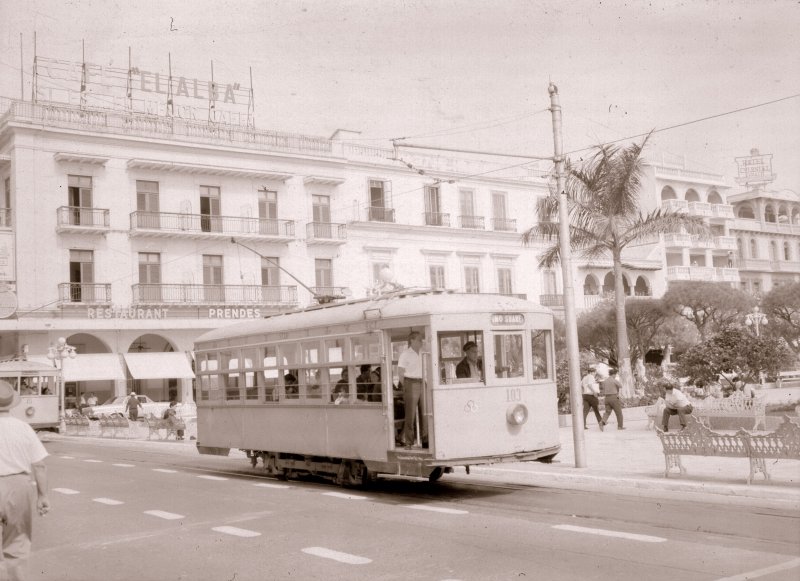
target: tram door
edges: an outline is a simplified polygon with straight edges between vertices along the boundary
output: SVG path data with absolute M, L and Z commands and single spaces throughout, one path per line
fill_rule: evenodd
M 433 378 L 432 373 L 430 341 L 430 328 L 415 325 L 387 331 L 390 348 L 392 385 L 394 394 L 393 403 L 393 411 L 397 442 L 418 447 L 427 447 L 429 428 L 431 421 L 431 387 Z M 403 385 L 400 381 L 399 364 L 401 360 L 412 365 L 417 358 L 420 366 L 404 370 L 404 374 L 411 379 Z M 410 354 L 402 355 L 411 348 L 410 341 L 411 336 L 418 336 L 422 343 L 417 343 L 419 350 L 416 357 Z M 406 427 L 406 417 L 415 419 Z M 417 386 L 413 380 L 417 378 L 422 380 Z M 415 402 L 416 414 L 412 411 Z

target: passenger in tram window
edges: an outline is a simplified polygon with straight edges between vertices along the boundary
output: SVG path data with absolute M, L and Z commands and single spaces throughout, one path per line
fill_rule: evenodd
M 463 349 L 465 356 L 456 366 L 456 377 L 461 379 L 468 378 L 479 380 L 483 380 L 483 367 L 481 358 L 479 356 L 478 344 L 473 341 L 468 341 L 464 344 Z
M 299 398 L 299 388 L 298 381 L 296 375 L 293 371 L 289 371 L 288 373 L 284 375 L 285 393 L 287 399 L 295 399 Z
M 42 395 L 52 395 L 50 390 L 49 387 L 45 387 L 42 391 Z
M 36 391 L 30 386 L 27 379 L 23 379 L 22 384 L 21 395 L 36 395 Z
M 349 375 L 346 367 L 342 371 L 341 377 L 337 382 L 332 391 L 331 398 L 332 403 L 337 405 L 347 402 L 349 397 Z
M 319 399 L 322 397 L 321 380 L 321 375 L 319 370 L 308 370 L 306 373 L 307 382 L 306 383 L 306 399 Z
M 368 397 L 372 390 L 371 364 L 362 364 L 360 367 L 360 373 L 356 380 L 357 399 L 361 401 L 368 401 Z
M 367 401 L 372 402 L 382 402 L 382 376 L 381 367 L 379 366 L 370 372 L 370 386 L 367 398 Z

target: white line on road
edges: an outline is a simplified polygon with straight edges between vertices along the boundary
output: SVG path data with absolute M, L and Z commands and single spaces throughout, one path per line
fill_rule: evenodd
M 800 566 L 800 559 L 795 559 L 783 563 L 733 576 L 718 579 L 717 581 L 747 581 L 776 572 L 791 569 Z
M 406 508 L 436 512 L 448 514 L 468 514 L 468 511 L 456 509 L 447 508 L 431 506 L 415 504 L 410 505 L 406 505 Z
M 225 477 L 224 477 L 208 475 L 197 475 L 197 477 L 203 479 L 219 481 L 224 481 L 229 479 Z
M 221 526 L 219 527 L 213 527 L 212 530 L 222 533 L 242 537 L 256 537 L 261 535 L 260 532 L 229 526 Z
M 554 525 L 553 528 L 561 530 L 611 537 L 621 538 L 643 542 L 655 543 L 666 542 L 667 539 L 660 537 L 615 531 L 568 525 Z
M 336 492 L 324 492 L 323 495 L 350 500 L 363 500 L 368 497 Z
M 267 488 L 284 489 L 291 488 L 291 486 L 283 484 L 261 483 L 255 483 L 254 486 Z
M 113 463 L 112 466 L 128 468 L 130 467 L 134 467 L 134 465 L 133 464 L 119 463 Z
M 91 463 L 103 463 L 103 461 L 102 460 L 92 459 L 85 459 L 84 462 Z
M 58 492 L 62 494 L 69 495 L 79 494 L 79 491 L 67 488 L 53 488 L 52 490 L 56 492 Z
M 177 470 L 156 468 L 151 470 L 163 473 L 177 473 Z
M 124 502 L 108 498 L 100 497 L 101 498 L 97 498 L 91 499 L 95 502 L 96 502 L 107 505 L 112 506 L 124 504 Z
M 59 456 L 63 459 L 74 459 L 74 457 L 70 456 L 66 456 L 66 455 L 64 456 Z
M 143 513 L 160 518 L 168 520 L 175 520 L 185 518 L 184 515 L 157 510 L 148 510 Z
M 304 553 L 320 557 L 335 560 L 343 563 L 350 564 L 359 565 L 371 563 L 371 559 L 337 551 L 321 547 L 310 547 L 302 549 Z

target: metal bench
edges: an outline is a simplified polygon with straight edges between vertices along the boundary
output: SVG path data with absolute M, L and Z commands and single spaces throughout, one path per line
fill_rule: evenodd
M 148 440 L 154 435 L 158 437 L 158 439 L 169 439 L 170 435 L 174 436 L 177 441 L 178 437 L 178 431 L 187 429 L 185 423 L 181 418 L 174 423 L 169 420 L 158 418 L 152 414 L 148 414 L 143 418 L 148 429 Z M 165 432 L 164 436 L 161 435 L 161 429 Z
M 87 435 L 89 430 L 90 423 L 88 418 L 80 414 L 73 414 L 65 415 L 65 426 L 68 434 L 71 432 L 76 435 Z
M 785 416 L 782 424 L 773 432 L 766 434 L 752 434 L 743 429 L 731 434 L 717 433 L 704 426 L 691 415 L 686 428 L 677 432 L 664 432 L 657 428 L 656 432 L 662 444 L 666 464 L 665 477 L 668 477 L 672 468 L 678 468 L 681 474 L 685 474 L 686 470 L 680 458 L 685 455 L 749 458 L 750 472 L 747 479 L 749 485 L 756 474 L 761 473 L 769 480 L 766 462 L 766 458 L 775 458 L 800 460 L 800 427 Z
M 111 437 L 116 437 L 121 436 L 126 438 L 130 436 L 130 424 L 128 419 L 121 414 L 117 413 L 118 414 L 100 415 L 98 419 L 101 437 L 108 435 Z
M 694 413 L 706 427 L 710 427 L 710 418 L 714 417 L 733 418 L 740 417 L 754 419 L 753 431 L 760 425 L 766 430 L 766 402 L 763 397 L 745 398 L 742 392 L 737 391 L 728 398 L 707 398 L 694 406 Z

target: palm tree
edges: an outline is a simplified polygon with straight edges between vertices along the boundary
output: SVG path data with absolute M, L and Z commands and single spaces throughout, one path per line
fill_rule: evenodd
M 701 218 L 682 213 L 657 209 L 645 215 L 641 211 L 639 197 L 643 164 L 642 153 L 649 136 L 640 145 L 632 144 L 623 148 L 604 145 L 598 146 L 595 154 L 578 169 L 567 162 L 566 190 L 570 225 L 571 249 L 576 255 L 588 260 L 611 257 L 613 263 L 615 310 L 618 364 L 625 394 L 631 395 L 633 382 L 626 324 L 625 299 L 623 287 L 623 270 L 632 268 L 623 261 L 623 251 L 630 245 L 647 241 L 661 233 L 678 233 L 682 231 L 706 237 L 710 236 L 710 231 Z M 539 223 L 523 234 L 523 242 L 527 245 L 542 239 L 556 242 L 541 254 L 539 267 L 550 267 L 559 262 L 560 254 L 558 242 L 558 192 L 552 192 L 538 207 Z

